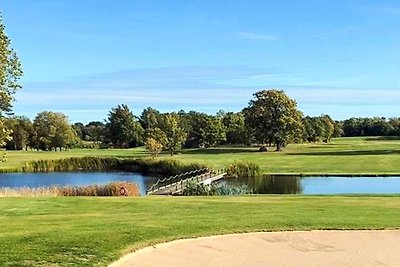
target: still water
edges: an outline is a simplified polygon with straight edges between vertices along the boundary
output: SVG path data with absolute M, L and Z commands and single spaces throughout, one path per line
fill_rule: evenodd
M 303 178 L 294 176 L 267 176 L 269 175 L 252 178 L 240 179 L 230 179 L 225 182 L 234 185 L 241 185 L 245 184 L 258 194 L 368 194 L 400 194 L 400 177 L 361 177 L 357 178 L 343 177 L 307 177 Z M 9 187 L 13 188 L 24 187 L 76 186 L 81 186 L 95 184 L 101 185 L 116 181 L 125 181 L 137 183 L 139 186 L 141 195 L 145 195 L 147 190 L 158 178 L 135 173 L 123 172 L 50 172 L 48 173 L 16 173 L 0 174 L 0 187 Z
M 252 178 L 228 180 L 227 184 L 239 185 L 244 184 L 248 186 L 258 194 L 303 194 L 307 195 L 312 194 L 321 194 L 325 195 L 334 194 L 400 194 L 400 177 L 359 177 L 355 178 L 349 177 L 308 177 L 284 176 L 267 176 L 269 175 Z
M 81 186 L 97 184 L 100 185 L 106 184 L 115 181 L 124 181 L 138 183 L 141 195 L 145 195 L 147 189 L 159 178 L 147 176 L 138 173 L 120 172 L 49 172 L 47 173 L 10 173 L 0 174 L 0 187 L 8 187 L 12 188 L 25 187 L 29 187 L 33 188 L 38 187 L 63 186 Z

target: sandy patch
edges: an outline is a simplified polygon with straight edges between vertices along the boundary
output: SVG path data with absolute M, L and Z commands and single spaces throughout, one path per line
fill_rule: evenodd
M 175 241 L 142 249 L 127 255 L 109 266 L 111 267 L 146 266 L 156 267 L 161 266 L 165 267 L 172 266 L 267 266 L 278 267 L 305 266 L 309 267 L 316 266 L 330 267 L 335 266 L 381 266 L 400 267 L 400 230 L 387 230 L 383 231 L 324 231 L 256 233 L 225 235 Z

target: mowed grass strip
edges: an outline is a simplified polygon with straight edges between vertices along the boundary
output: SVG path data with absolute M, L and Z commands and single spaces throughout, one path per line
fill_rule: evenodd
M 241 196 L 239 197 L 158 197 L 124 198 L 0 198 L 0 266 L 104 266 L 120 257 L 130 249 L 135 249 L 152 244 L 175 239 L 227 233 L 261 231 L 331 229 L 400 229 L 400 196 L 372 196 L 368 197 L 352 196 Z

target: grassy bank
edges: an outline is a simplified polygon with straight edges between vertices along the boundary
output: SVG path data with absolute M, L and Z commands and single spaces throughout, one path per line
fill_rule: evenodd
M 258 231 L 327 229 L 371 229 L 400 228 L 400 197 L 356 197 L 334 196 L 330 197 L 308 196 L 247 196 L 245 197 L 178 197 L 114 198 L 8 198 L 0 199 L 0 244 L 0 266 L 104 266 L 119 257 L 130 249 L 142 247 L 154 243 L 180 238 L 226 233 Z
M 172 158 L 184 164 L 198 163 L 217 169 L 236 162 L 252 162 L 259 165 L 262 173 L 285 174 L 289 173 L 306 175 L 323 174 L 346 175 L 350 174 L 359 175 L 387 175 L 400 174 L 400 139 L 375 138 L 342 138 L 334 139 L 329 143 L 290 145 L 281 152 L 270 152 L 262 153 L 256 148 L 238 148 L 226 147 L 206 149 L 195 149 L 183 150 Z M 55 160 L 65 158 L 92 156 L 90 157 L 139 159 L 149 156 L 144 148 L 137 148 L 124 150 L 120 149 L 98 150 L 75 150 L 59 152 L 15 151 L 7 152 L 8 162 L 0 164 L 1 171 L 20 170 L 28 161 L 47 160 Z M 160 159 L 172 159 L 167 154 L 161 154 Z

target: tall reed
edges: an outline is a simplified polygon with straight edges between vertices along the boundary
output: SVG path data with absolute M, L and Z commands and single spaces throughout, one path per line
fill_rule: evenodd
M 49 187 L 31 188 L 27 187 L 17 188 L 0 187 L 0 197 L 54 197 L 59 196 L 59 189 L 56 187 Z
M 128 182 L 113 182 L 105 185 L 99 185 L 79 186 L 73 187 L 69 186 L 59 187 L 54 186 L 52 187 L 30 188 L 26 187 L 22 188 L 0 188 L 0 197 L 50 197 L 73 196 L 140 196 L 139 186 L 137 184 Z
M 228 179 L 229 178 L 252 178 L 256 177 L 260 175 L 260 168 L 257 164 L 250 162 L 238 162 L 227 166 L 226 170 Z
M 189 164 L 183 164 L 178 161 L 174 160 L 141 159 L 127 158 L 120 158 L 112 157 L 108 158 L 100 157 L 82 157 L 80 158 L 70 158 L 50 160 L 42 160 L 27 162 L 21 168 L 12 170 L 8 169 L 0 169 L 0 172 L 42 172 L 65 171 L 113 171 L 111 170 L 138 172 L 147 175 L 165 175 L 167 176 L 205 168 L 205 165 L 195 163 Z

